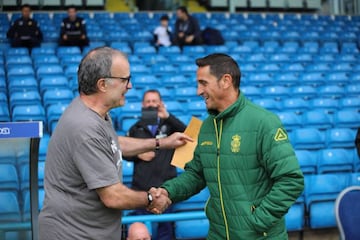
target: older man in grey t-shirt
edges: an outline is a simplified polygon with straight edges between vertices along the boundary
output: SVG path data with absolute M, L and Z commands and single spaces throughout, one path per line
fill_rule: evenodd
M 161 148 L 170 148 L 180 146 L 190 139 L 182 133 L 176 133 L 167 138 L 158 140 L 152 139 L 136 139 L 117 136 L 108 113 L 110 109 L 124 105 L 126 92 L 131 89 L 129 65 L 127 58 L 119 51 L 106 47 L 91 50 L 81 62 L 78 70 L 79 88 L 80 96 L 73 100 L 60 119 L 49 143 L 45 168 L 45 198 L 43 208 L 39 217 L 39 234 L 40 240 L 93 239 L 104 239 L 108 240 L 121 238 L 121 209 L 147 208 L 156 213 L 161 213 L 171 202 L 166 196 L 156 197 L 152 189 L 148 192 L 131 190 L 122 184 L 121 170 L 122 153 L 129 156 Z

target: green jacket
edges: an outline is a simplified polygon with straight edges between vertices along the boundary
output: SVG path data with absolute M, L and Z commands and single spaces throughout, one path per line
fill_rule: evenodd
M 211 240 L 228 239 L 226 240 L 283 239 L 288 239 L 284 218 L 289 208 L 302 193 L 304 185 L 303 175 L 298 164 L 296 156 L 280 121 L 276 115 L 252 103 L 241 94 L 238 100 L 226 110 L 216 115 L 211 113 L 202 125 L 193 159 L 185 167 L 185 172 L 178 177 L 164 183 L 162 187 L 168 191 L 170 198 L 174 203 L 184 200 L 197 193 L 207 186 L 210 192 L 210 197 L 206 205 L 205 209 L 210 225 L 207 239 Z

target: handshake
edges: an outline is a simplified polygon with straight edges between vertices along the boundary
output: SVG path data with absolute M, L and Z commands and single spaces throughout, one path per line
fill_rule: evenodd
M 172 203 L 168 196 L 168 192 L 163 188 L 158 188 L 152 187 L 149 191 L 152 197 L 152 201 L 150 205 L 147 208 L 147 210 L 155 214 L 160 214 L 164 212 L 169 206 Z

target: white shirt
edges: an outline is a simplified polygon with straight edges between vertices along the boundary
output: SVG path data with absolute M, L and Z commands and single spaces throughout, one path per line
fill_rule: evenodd
M 167 31 L 167 28 L 166 28 L 162 26 L 158 26 L 154 31 L 154 34 L 157 35 L 158 39 L 157 40 L 157 44 L 160 44 L 164 46 L 169 46 L 171 45 L 170 36 Z M 171 31 L 171 30 L 169 27 L 168 29 Z

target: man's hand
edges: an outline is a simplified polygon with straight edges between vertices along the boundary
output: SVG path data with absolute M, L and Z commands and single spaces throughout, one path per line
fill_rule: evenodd
M 68 38 L 66 34 L 64 34 L 63 37 L 64 40 L 67 40 Z
M 158 107 L 158 117 L 162 119 L 166 119 L 170 116 L 169 115 L 168 111 L 167 111 L 165 106 L 163 102 L 162 101 Z
M 141 153 L 143 154 L 138 154 L 138 158 L 144 161 L 151 161 L 155 156 L 155 152 L 153 151 L 148 151 L 150 152 Z
M 147 210 L 153 212 L 151 213 L 159 214 L 163 213 L 168 207 L 171 203 L 171 201 L 168 197 L 168 194 L 166 190 L 162 188 L 154 188 L 154 187 L 149 190 L 149 191 L 153 198 L 151 205 L 147 208 Z
M 194 35 L 190 35 L 186 37 L 185 40 L 186 43 L 191 43 L 194 39 Z
M 163 138 L 159 139 L 160 143 L 160 148 L 163 149 L 171 149 L 179 147 L 186 144 L 186 142 L 193 142 L 193 139 L 186 135 L 186 134 L 178 132 L 176 132 L 171 135 L 165 138 Z

